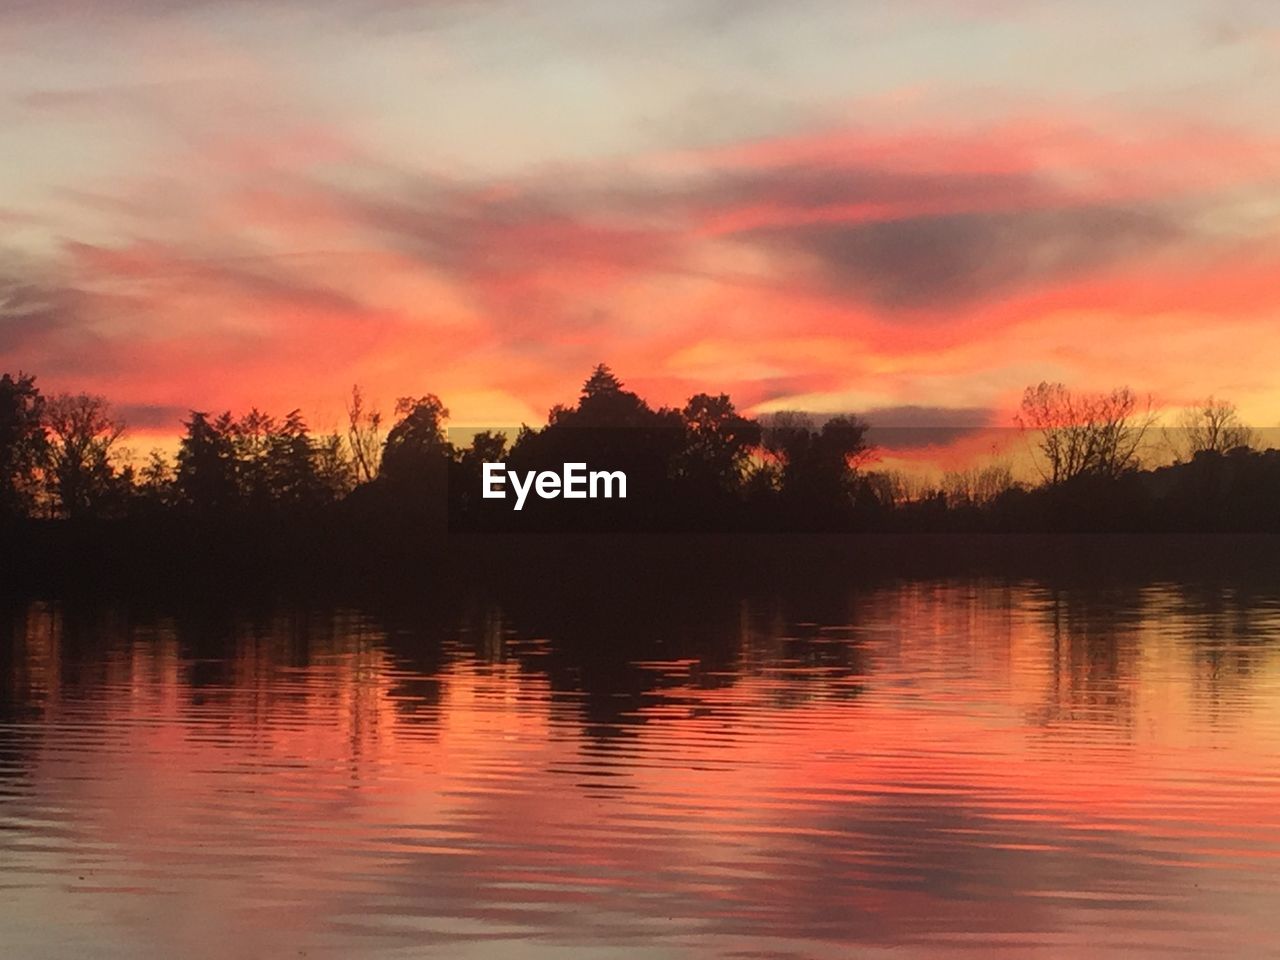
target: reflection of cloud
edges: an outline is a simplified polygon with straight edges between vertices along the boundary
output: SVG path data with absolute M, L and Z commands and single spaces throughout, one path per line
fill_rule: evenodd
M 763 603 L 676 577 L 663 605 L 633 595 L 634 616 L 619 617 L 590 584 L 525 585 L 562 626 L 537 637 L 485 607 L 460 631 L 440 611 L 375 623 L 353 615 L 224 620 L 221 612 L 138 626 L 71 610 L 31 617 L 16 633 L 11 692 L 20 702 L 4 813 L 14 815 L 0 839 L 22 850 L 17 877 L 60 917 L 99 902 L 107 907 L 79 926 L 134 956 L 279 954 L 320 944 L 348 955 L 375 944 L 526 954 L 531 945 L 636 947 L 713 936 L 722 947 L 840 956 L 853 944 L 925 950 L 963 939 L 1047 945 L 1056 956 L 1118 924 L 1125 949 L 1161 951 L 1171 919 L 1221 918 L 1218 897 L 1232 897 L 1231 921 L 1176 934 L 1187 949 L 1270 928 L 1263 901 L 1238 898 L 1257 883 L 1277 827 L 1270 781 L 1242 773 L 1269 769 L 1266 681 L 1275 657 L 1274 587 L 1259 580 L 1259 594 L 1137 586 L 919 582 L 856 591 L 840 576 L 776 582 Z M 1243 671 L 1189 668 L 1188 650 L 1241 655 Z M 593 737 L 600 700 L 619 700 L 609 722 L 631 735 L 605 742 Z M 6 930 L 27 889 L 0 903 Z M 30 942 L 47 947 L 48 924 Z

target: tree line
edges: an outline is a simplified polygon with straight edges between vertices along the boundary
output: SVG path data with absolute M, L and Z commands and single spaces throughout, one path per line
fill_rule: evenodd
M 1037 478 L 1020 482 L 1004 460 L 948 473 L 933 481 L 877 468 L 869 424 L 859 417 L 780 413 L 752 419 L 739 411 L 727 394 L 698 393 L 680 407 L 652 407 L 601 364 L 591 372 L 573 405 L 555 405 L 543 427 L 479 431 L 456 443 L 447 430 L 449 411 L 434 393 L 400 398 L 388 420 L 354 387 L 346 407 L 345 430 L 316 434 L 298 409 L 278 418 L 255 408 L 239 415 L 192 411 L 184 421 L 175 457 L 156 450 L 139 463 L 125 448 L 126 430 L 104 398 L 86 393 L 45 396 L 27 373 L 0 377 L 0 518 L 11 523 L 38 519 L 201 522 L 247 521 L 280 529 L 336 520 L 351 537 L 449 523 L 468 529 L 930 530 L 1280 529 L 1280 453 L 1261 449 L 1231 403 L 1211 398 L 1182 411 L 1174 429 L 1159 429 L 1154 404 L 1125 387 L 1099 394 L 1074 391 L 1059 383 L 1040 383 L 1025 390 L 1016 423 L 1026 438 Z M 539 501 L 514 518 L 509 505 L 480 498 L 482 464 L 504 460 L 512 470 L 556 470 L 569 461 L 626 472 L 630 491 L 625 503 Z M 1165 466 L 1143 466 L 1152 447 L 1166 447 Z

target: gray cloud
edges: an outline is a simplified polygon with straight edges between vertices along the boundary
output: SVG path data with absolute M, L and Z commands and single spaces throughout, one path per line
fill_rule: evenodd
M 901 405 L 897 406 L 873 408 L 864 412 L 863 416 L 873 427 L 902 429 L 943 427 L 954 429 L 971 429 L 989 426 L 996 416 L 996 411 L 983 407 L 951 407 L 920 405 Z
M 351 296 L 309 279 L 301 279 L 286 267 L 291 257 L 252 254 L 217 257 L 190 256 L 182 249 L 165 247 L 145 248 L 135 262 L 133 250 L 120 251 L 79 242 L 68 242 L 65 249 L 95 274 L 126 276 L 150 282 L 159 282 L 192 289 L 214 291 L 285 311 L 298 308 L 350 312 L 358 310 L 361 304 Z
M 830 292 L 862 299 L 882 308 L 910 310 L 966 305 L 1040 283 L 1062 280 L 1108 267 L 1157 250 L 1186 237 L 1186 230 L 1169 216 L 1156 211 L 1102 206 L 1071 206 L 1050 210 L 1033 209 L 1004 212 L 969 212 L 850 224 L 827 224 L 761 228 L 747 238 L 776 251 L 798 255 Z
M 132 429 L 177 429 L 181 421 L 187 418 L 190 412 L 188 407 L 181 406 L 150 404 L 126 404 L 115 408 L 115 414 Z
M 871 426 L 868 436 L 869 441 L 880 448 L 892 450 L 908 450 L 948 445 L 960 439 L 991 430 L 997 416 L 997 412 L 989 408 L 908 405 L 876 408 L 864 412 L 862 416 Z
M 690 228 L 720 220 L 732 228 L 736 215 L 757 210 L 764 224 L 743 226 L 727 236 L 762 250 L 794 271 L 793 277 L 833 296 L 904 314 L 971 305 L 1033 287 L 1099 272 L 1196 239 L 1190 220 L 1174 209 L 1139 202 L 1110 204 L 1073 199 L 1030 173 L 905 172 L 860 164 L 794 163 L 759 169 L 722 170 L 692 181 L 672 183 L 622 171 L 612 177 L 532 178 L 500 200 L 477 202 L 455 184 L 442 192 L 438 183 L 430 186 L 431 201 L 416 208 L 393 199 L 352 198 L 352 206 L 366 222 L 399 238 L 399 243 L 434 265 L 475 279 L 496 271 L 601 262 L 674 270 Z M 521 245 L 509 241 L 528 228 L 539 228 L 537 243 Z M 826 210 L 838 219 L 816 219 Z M 855 210 L 838 220 L 844 207 Z
M 47 285 L 36 281 L 21 279 L 4 271 L 0 273 L 0 356 L 21 359 L 22 355 L 37 342 L 73 324 L 80 311 L 82 295 L 74 289 Z
M 1022 202 L 1048 192 L 1037 179 L 1024 174 L 964 173 L 940 172 L 911 173 L 852 162 L 845 164 L 834 163 L 794 163 L 759 169 L 725 171 L 714 175 L 693 194 L 696 202 L 711 209 L 738 204 L 757 204 L 764 200 L 790 210 L 811 211 L 838 205 L 869 204 L 902 205 L 918 209 L 925 205 L 966 203 L 971 205 Z
M 98 19 L 113 17 L 178 15 L 212 9 L 225 8 L 248 10 L 265 6 L 300 9 L 317 8 L 345 11 L 353 16 L 370 14 L 458 9 L 494 4 L 498 0 L 318 0 L 197 0 L 118 0 L 110 4 L 101 4 L 86 0 L 0 0 L 0 15 L 29 20 L 53 19 L 70 14 L 79 14 Z

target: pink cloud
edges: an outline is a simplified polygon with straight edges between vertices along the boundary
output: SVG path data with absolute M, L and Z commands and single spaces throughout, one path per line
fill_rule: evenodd
M 191 142 L 200 175 L 82 184 L 63 196 L 96 222 L 116 224 L 118 239 L 68 240 L 41 271 L 51 306 L 38 323 L 0 319 L 0 356 L 64 387 L 109 388 L 121 403 L 178 406 L 310 405 L 332 419 L 353 380 L 386 397 L 428 390 L 467 398 L 454 412 L 471 422 L 493 422 L 571 398 L 590 365 L 604 359 L 655 402 L 677 403 L 698 389 L 728 389 L 746 406 L 843 395 L 859 407 L 944 403 L 998 407 L 1030 379 L 1126 377 L 1095 350 L 1071 351 L 1081 314 L 1107 317 L 1118 353 L 1163 353 L 1183 392 L 1182 346 L 1208 318 L 1241 323 L 1261 345 L 1275 340 L 1262 320 L 1280 306 L 1273 280 L 1280 250 L 1245 221 L 1205 226 L 1280 172 L 1267 138 L 1181 129 L 1122 134 L 1036 120 L 973 131 L 896 134 L 838 130 L 495 180 L 398 171 L 337 129 L 297 122 L 272 135 L 253 124 L 236 138 Z M 1165 343 L 1150 344 L 1152 325 L 1164 329 Z

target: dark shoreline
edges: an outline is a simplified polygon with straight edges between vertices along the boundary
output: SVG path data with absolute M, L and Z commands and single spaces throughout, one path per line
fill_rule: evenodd
M 738 583 L 755 587 L 799 579 L 869 582 L 893 578 L 922 579 L 961 577 L 1142 582 L 1221 578 L 1280 583 L 1280 534 L 1141 534 L 889 533 L 617 534 L 477 533 L 372 539 L 351 545 L 313 530 L 308 537 L 268 536 L 266 531 L 190 529 L 153 540 L 117 536 L 110 524 L 76 525 L 50 523 L 30 525 L 6 537 L 0 592 L 25 595 L 143 592 L 214 593 L 224 591 L 335 592 L 353 596 L 432 592 L 489 584 L 496 588 L 562 585 L 609 591 L 686 589 Z

